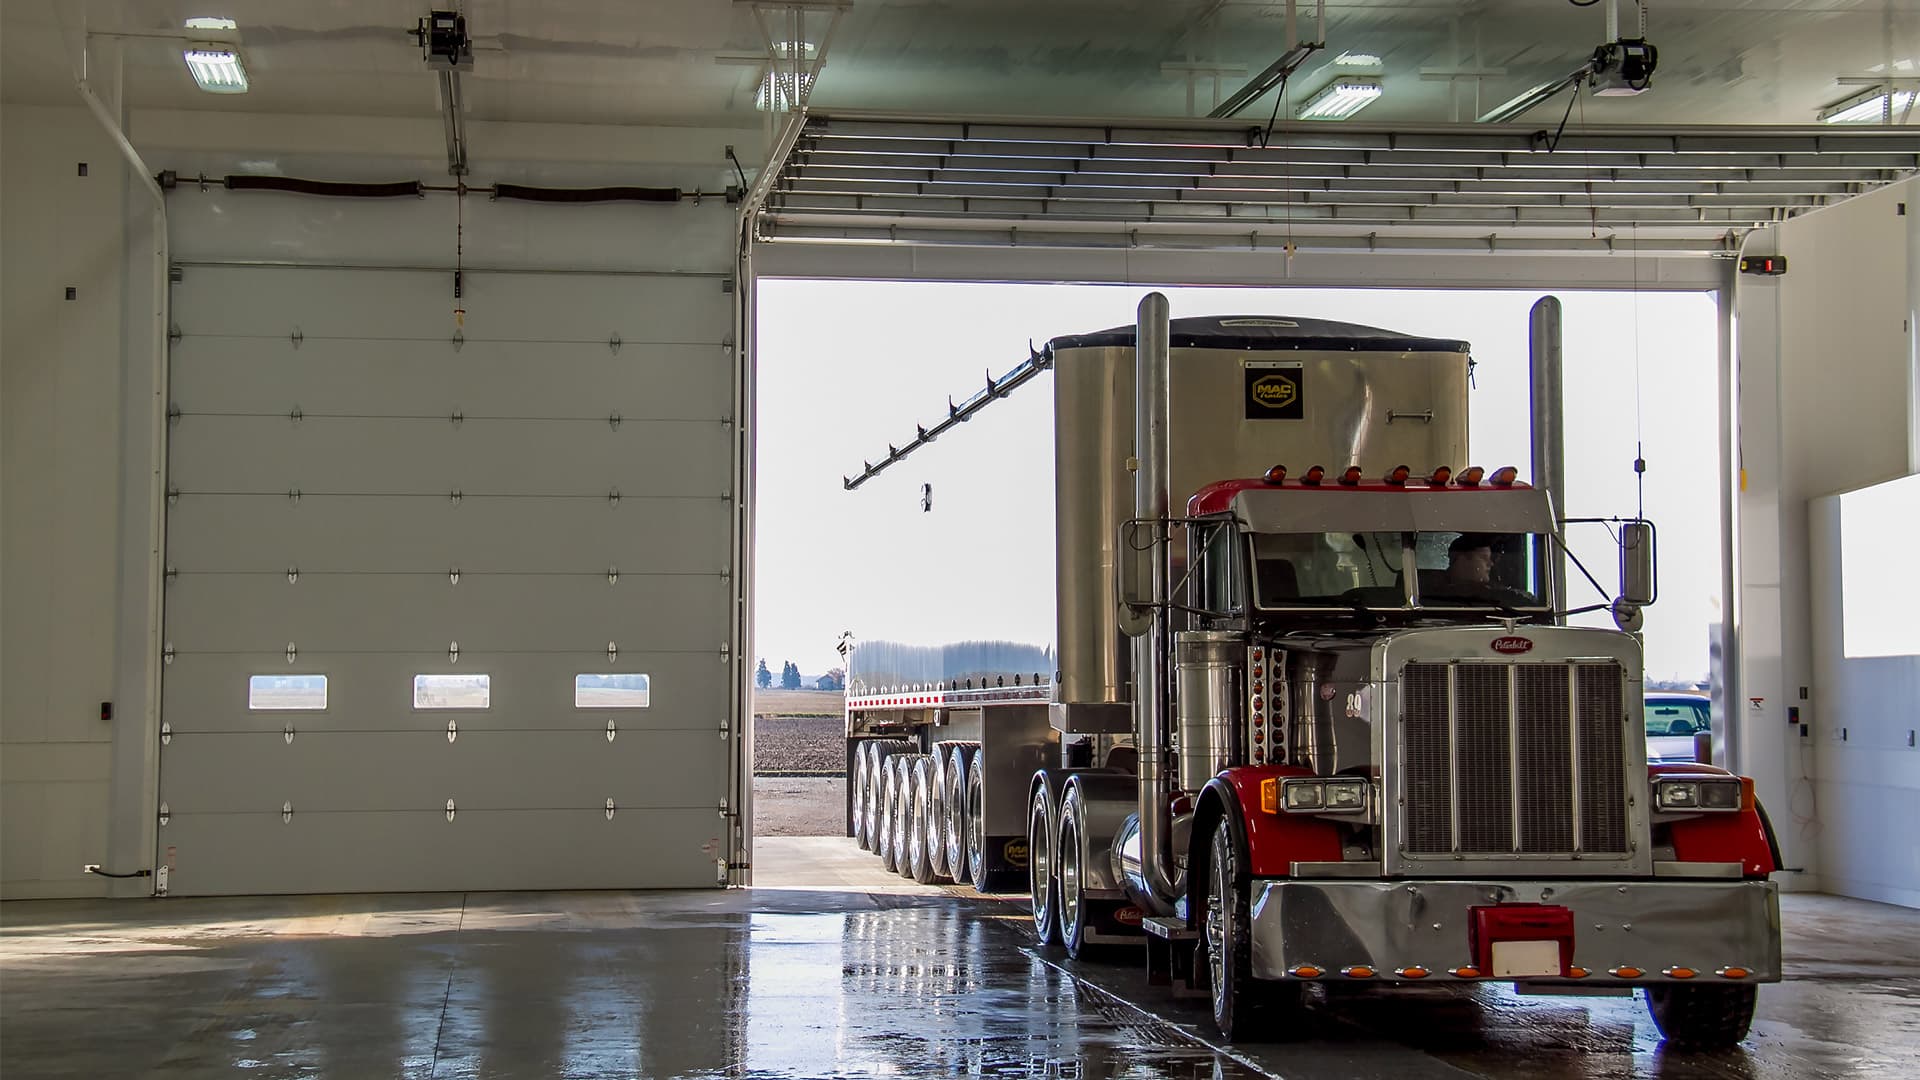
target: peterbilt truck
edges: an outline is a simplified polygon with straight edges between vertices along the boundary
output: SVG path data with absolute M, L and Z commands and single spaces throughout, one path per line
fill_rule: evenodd
M 1309 988 L 1507 982 L 1524 992 L 1642 994 L 1660 1031 L 1679 1046 L 1728 1046 L 1747 1035 L 1759 984 L 1781 978 L 1776 845 L 1750 781 L 1705 764 L 1648 764 L 1641 724 L 1640 606 L 1653 600 L 1650 524 L 1616 521 L 1621 573 L 1612 629 L 1566 625 L 1566 549 L 1551 487 L 1466 463 L 1469 345 L 1320 320 L 1258 317 L 1170 319 L 1164 296 L 1148 295 L 1135 326 L 1058 339 L 847 484 L 851 489 L 1030 378 L 1054 374 L 1056 638 L 1049 647 L 978 643 L 931 647 L 848 640 L 849 833 L 892 868 L 926 882 L 947 876 L 985 891 L 1026 887 L 1037 941 L 1075 956 L 1137 950 L 1153 983 L 1210 996 L 1215 1023 L 1231 1039 L 1282 1031 Z M 1535 448 L 1558 446 L 1557 368 L 1535 376 Z

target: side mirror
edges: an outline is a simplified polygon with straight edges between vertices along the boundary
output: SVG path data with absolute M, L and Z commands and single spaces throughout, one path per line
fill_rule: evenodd
M 1652 523 L 1644 521 L 1629 521 L 1621 525 L 1619 536 L 1620 570 L 1620 585 L 1617 596 L 1619 602 L 1642 608 L 1653 603 L 1657 595 L 1657 588 L 1654 534 Z

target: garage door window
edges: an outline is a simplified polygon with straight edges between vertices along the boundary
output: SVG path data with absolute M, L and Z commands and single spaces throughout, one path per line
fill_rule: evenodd
M 650 704 L 650 680 L 648 675 L 636 673 L 618 674 L 597 674 L 583 673 L 576 675 L 574 682 L 574 704 L 576 708 L 647 708 Z
M 323 711 L 327 705 L 327 676 L 316 674 L 301 675 L 255 675 L 248 678 L 248 709 L 256 711 Z
M 413 679 L 413 708 L 423 710 L 458 709 L 485 709 L 490 707 L 490 676 L 483 674 L 466 675 L 418 674 Z

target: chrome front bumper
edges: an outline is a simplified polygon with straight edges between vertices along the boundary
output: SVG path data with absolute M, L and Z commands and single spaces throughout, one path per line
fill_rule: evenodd
M 1301 964 L 1319 969 L 1325 979 L 1343 979 L 1342 972 L 1357 965 L 1373 969 L 1375 981 L 1408 981 L 1396 972 L 1419 967 L 1430 972 L 1425 982 L 1461 981 L 1448 972 L 1473 962 L 1469 939 L 1470 908 L 1503 903 L 1542 903 L 1569 907 L 1575 919 L 1574 965 L 1591 972 L 1585 979 L 1530 979 L 1526 981 L 1575 985 L 1636 985 L 1679 981 L 1664 973 L 1679 967 L 1695 970 L 1694 983 L 1726 983 L 1723 969 L 1745 968 L 1745 982 L 1773 982 L 1781 979 L 1780 922 L 1776 887 L 1769 881 L 1374 881 L 1255 880 L 1252 884 L 1252 968 L 1259 978 L 1285 978 Z M 1609 973 L 1622 968 L 1640 969 L 1641 975 L 1624 979 Z

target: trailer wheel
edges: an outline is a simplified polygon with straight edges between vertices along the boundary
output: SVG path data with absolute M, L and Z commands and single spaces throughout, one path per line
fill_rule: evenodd
M 1666 1040 L 1677 1048 L 1687 1050 L 1729 1049 L 1745 1038 L 1749 1031 L 1757 1000 L 1757 987 L 1750 984 L 1729 986 L 1676 985 L 1649 986 L 1646 990 L 1646 1001 L 1652 1018 Z
M 914 755 L 908 753 L 895 756 L 895 771 L 897 780 L 893 829 L 890 840 L 890 850 L 894 871 L 904 876 L 911 876 L 910 857 L 913 809 L 912 786 L 912 766 Z
M 1251 927 L 1245 859 L 1231 821 L 1223 818 L 1216 827 L 1210 846 L 1199 960 L 1204 961 L 1216 1025 L 1228 1041 L 1252 1041 L 1262 1033 L 1273 1033 L 1278 1013 L 1301 1002 L 1303 985 L 1256 981 L 1251 972 Z
M 910 876 L 919 884 L 932 884 L 936 879 L 932 864 L 932 853 L 928 837 L 932 827 L 931 801 L 932 781 L 931 758 L 926 755 L 916 755 L 910 764 L 912 802 L 911 823 L 908 836 Z
M 1047 787 L 1036 786 L 1030 806 L 1028 833 L 1030 906 L 1037 940 L 1042 947 L 1060 943 L 1059 924 L 1056 917 L 1058 882 L 1053 871 L 1052 844 L 1054 834 Z
M 893 840 L 898 824 L 899 755 L 889 755 L 883 760 L 881 792 L 877 812 L 879 827 L 877 849 L 884 869 L 890 872 L 897 871 L 896 850 Z
M 947 859 L 946 826 L 947 821 L 945 776 L 949 757 L 947 744 L 937 743 L 928 762 L 927 820 L 925 843 L 929 868 L 936 879 L 951 878 L 953 873 Z
M 951 747 L 946 775 L 946 806 L 947 822 L 943 831 L 947 850 L 948 874 L 957 882 L 970 882 L 969 865 L 967 858 L 968 829 L 966 808 L 967 776 L 972 753 L 967 744 L 958 744 Z
M 967 856 L 971 884 L 978 891 L 984 893 L 991 891 L 992 879 L 986 849 L 986 819 L 984 803 L 984 768 L 983 753 L 975 752 L 967 770 L 966 800 Z
M 865 810 L 866 795 L 869 782 L 870 754 L 872 742 L 863 740 L 855 744 L 853 754 L 853 768 L 851 780 L 851 835 L 860 850 L 870 849 L 867 833 L 867 816 Z

